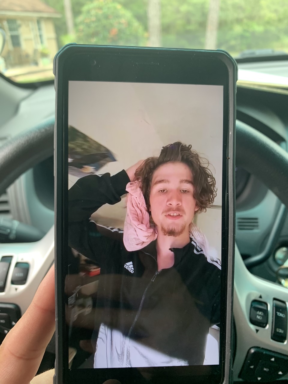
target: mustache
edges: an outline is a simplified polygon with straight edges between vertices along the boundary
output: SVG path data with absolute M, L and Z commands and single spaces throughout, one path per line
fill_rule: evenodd
M 179 209 L 180 208 L 176 209 L 168 209 L 163 212 L 164 215 L 168 214 L 172 212 L 173 213 L 178 213 L 183 215 L 185 212 L 183 209 Z

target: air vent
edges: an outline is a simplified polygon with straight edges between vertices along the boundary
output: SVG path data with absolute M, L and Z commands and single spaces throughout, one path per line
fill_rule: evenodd
M 244 230 L 249 231 L 259 229 L 259 219 L 257 218 L 238 218 L 237 222 L 238 228 L 238 230 Z
M 1 218 L 12 219 L 12 216 L 9 202 L 7 193 L 5 193 L 1 196 L 0 197 L 0 216 Z

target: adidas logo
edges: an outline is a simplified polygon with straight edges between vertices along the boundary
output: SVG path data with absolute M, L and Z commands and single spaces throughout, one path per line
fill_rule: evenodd
M 127 262 L 124 266 L 124 268 L 126 268 L 129 272 L 133 274 L 134 272 L 134 267 L 132 261 L 131 262 Z
M 204 252 L 203 251 L 203 250 L 193 239 L 191 243 L 195 246 L 193 247 L 197 249 L 195 250 L 194 248 L 194 252 L 197 254 Z

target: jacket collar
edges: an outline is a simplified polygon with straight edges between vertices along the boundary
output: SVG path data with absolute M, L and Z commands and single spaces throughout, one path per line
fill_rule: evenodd
M 175 260 L 174 265 L 178 264 L 184 256 L 185 256 L 189 253 L 190 254 L 191 252 L 194 253 L 194 245 L 192 244 L 192 240 L 191 237 L 189 243 L 184 246 L 185 247 L 179 248 L 170 248 L 171 251 L 174 252 Z
M 197 245 L 193 239 L 194 238 L 190 238 L 190 240 L 188 244 L 181 248 L 170 248 L 170 250 L 174 253 L 175 259 L 174 266 L 180 262 L 183 257 L 184 256 L 189 253 L 194 253 L 194 250 L 198 247 L 200 252 L 201 250 L 203 252 Z M 156 246 L 157 244 L 157 240 L 154 240 L 140 251 L 150 254 L 156 261 L 157 259 L 157 250 Z

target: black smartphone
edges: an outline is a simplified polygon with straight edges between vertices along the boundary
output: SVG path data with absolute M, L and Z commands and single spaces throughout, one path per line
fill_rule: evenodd
M 235 62 L 225 51 L 211 51 L 75 45 L 71 44 L 61 49 L 54 62 L 56 96 L 55 157 L 56 266 L 57 308 L 57 354 L 55 383 L 60 384 L 105 383 L 112 379 L 116 383 L 229 383 L 231 376 L 231 340 L 234 237 L 234 144 L 235 100 L 237 69 Z

